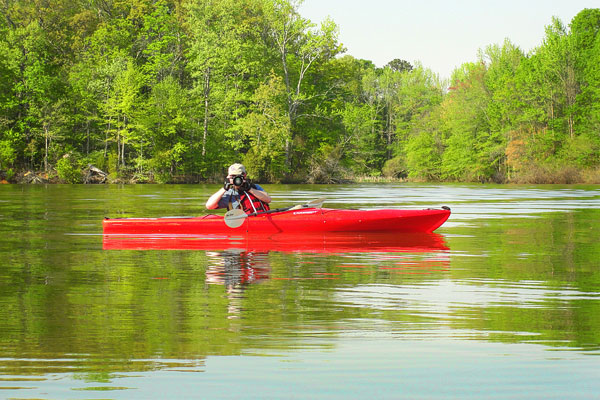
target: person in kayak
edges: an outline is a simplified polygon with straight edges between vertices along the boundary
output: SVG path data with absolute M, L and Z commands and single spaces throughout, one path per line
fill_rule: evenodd
M 211 209 L 226 208 L 229 210 L 237 208 L 241 208 L 248 214 L 256 212 L 261 212 L 269 210 L 269 205 L 271 198 L 263 188 L 259 185 L 251 182 L 247 178 L 246 170 L 243 164 L 236 163 L 231 165 L 228 170 L 228 174 L 222 187 L 209 198 L 206 203 L 206 208 Z

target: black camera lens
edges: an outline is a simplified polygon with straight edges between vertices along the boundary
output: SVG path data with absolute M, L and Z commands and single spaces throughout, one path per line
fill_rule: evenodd
M 244 180 L 242 176 L 235 176 L 233 179 L 233 184 L 236 186 L 241 186 L 243 184 Z

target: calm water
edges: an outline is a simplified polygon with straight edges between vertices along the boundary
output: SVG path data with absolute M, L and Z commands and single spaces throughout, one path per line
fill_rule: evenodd
M 203 203 L 216 186 L 0 186 L 0 398 L 39 399 L 135 399 L 162 398 L 235 399 L 508 399 L 593 399 L 600 393 L 600 186 L 523 186 L 374 184 L 351 186 L 266 186 L 278 208 L 326 196 L 328 208 L 422 208 L 449 205 L 454 213 L 443 227 L 417 244 L 401 242 L 396 249 L 317 249 L 247 252 L 243 248 L 195 250 L 103 250 L 102 217 L 203 215 Z

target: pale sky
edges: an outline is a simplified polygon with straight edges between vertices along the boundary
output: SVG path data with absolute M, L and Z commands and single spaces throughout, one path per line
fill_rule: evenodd
M 600 0 L 507 0 L 499 1 L 477 0 L 330 0 L 305 0 L 299 9 L 301 15 L 318 24 L 329 15 L 340 28 L 340 40 L 347 49 L 345 54 L 372 61 L 379 68 L 396 58 L 403 59 L 413 64 L 417 60 L 444 79 L 449 78 L 453 70 L 464 63 L 477 60 L 477 51 L 493 44 L 502 44 L 506 38 L 526 52 L 540 45 L 545 35 L 545 27 L 550 24 L 553 16 L 558 17 L 567 26 L 575 15 L 585 8 L 600 8 Z

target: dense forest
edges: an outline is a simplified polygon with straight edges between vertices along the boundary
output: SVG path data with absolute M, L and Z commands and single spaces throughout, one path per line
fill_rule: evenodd
M 245 162 L 251 176 L 263 182 L 305 182 L 330 183 L 356 179 L 399 178 L 427 181 L 523 182 L 600 182 L 600 9 L 584 9 L 567 25 L 556 18 L 549 22 L 541 45 L 527 53 L 508 40 L 481 49 L 475 62 L 465 62 L 446 83 L 425 66 L 403 60 L 401 54 L 381 69 L 369 61 L 346 55 L 333 20 L 325 20 L 319 27 L 299 14 L 299 0 L 3 0 L 0 21 L 0 180 L 7 182 L 39 181 L 82 182 L 91 165 L 108 174 L 108 182 L 185 182 L 220 181 L 227 164 Z

